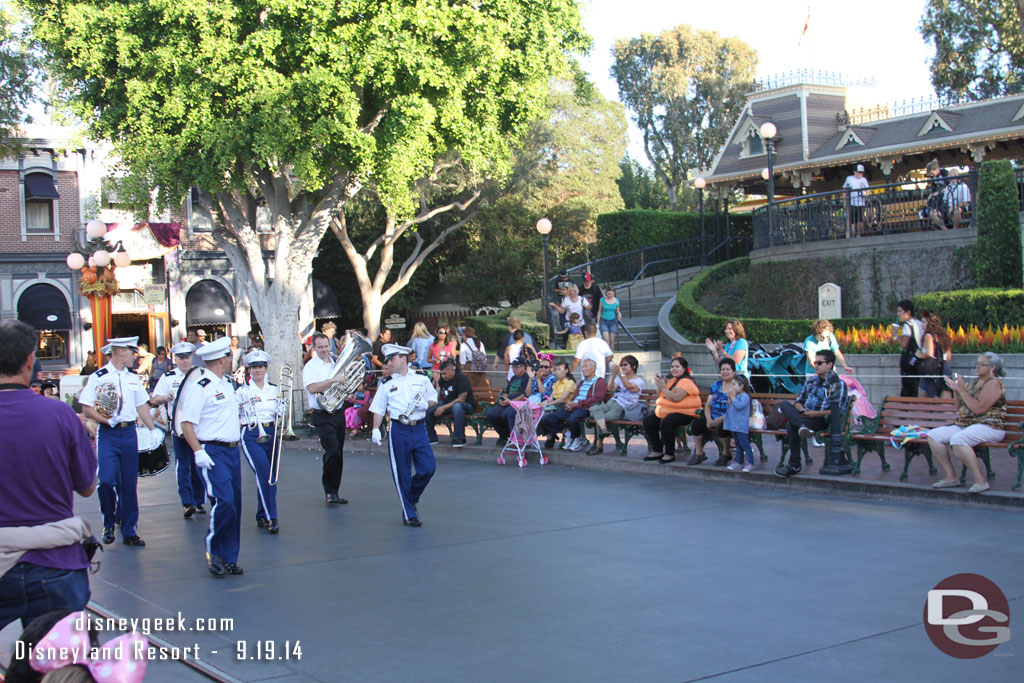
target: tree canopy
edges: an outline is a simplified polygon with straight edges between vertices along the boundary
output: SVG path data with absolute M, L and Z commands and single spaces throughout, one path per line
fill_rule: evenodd
M 0 151 L 4 151 L 11 146 L 16 127 L 27 120 L 26 110 L 34 98 L 34 89 L 38 84 L 38 62 L 32 51 L 27 32 L 20 24 L 18 16 L 6 5 L 0 5 Z
M 614 62 L 611 71 L 618 85 L 620 99 L 632 113 L 633 119 L 643 134 L 645 153 L 654 171 L 666 188 L 671 206 L 675 208 L 679 201 L 679 192 L 691 168 L 708 169 L 714 157 L 725 142 L 732 125 L 744 104 L 744 96 L 751 86 L 757 62 L 756 51 L 738 38 L 722 38 L 717 32 L 696 30 L 685 24 L 656 35 L 644 34 L 639 37 L 619 40 L 613 47 Z
M 933 85 L 939 97 L 960 97 L 977 100 L 1024 92 L 1024 2 L 1020 0 L 928 0 L 919 27 L 921 35 L 935 47 L 935 54 L 930 63 Z

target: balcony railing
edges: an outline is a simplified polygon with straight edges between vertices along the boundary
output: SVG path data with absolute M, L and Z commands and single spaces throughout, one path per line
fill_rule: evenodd
M 754 249 L 794 244 L 876 235 L 913 232 L 937 228 L 927 214 L 930 182 L 923 181 L 871 186 L 868 190 L 863 211 L 851 204 L 853 190 L 839 190 L 800 196 L 778 201 L 771 205 L 756 209 L 753 213 Z M 963 209 L 946 217 L 947 228 L 973 227 L 975 220 L 974 202 L 977 197 L 977 173 L 958 175 L 958 182 L 968 184 L 971 202 Z M 1018 171 L 1018 188 L 1022 187 L 1021 171 Z M 1024 190 L 1021 190 L 1021 202 L 1024 207 Z

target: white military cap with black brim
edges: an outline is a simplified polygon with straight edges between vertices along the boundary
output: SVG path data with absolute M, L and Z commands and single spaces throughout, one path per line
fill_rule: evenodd
M 227 337 L 223 337 L 213 342 L 205 345 L 194 352 L 196 356 L 205 361 L 215 360 L 221 358 L 230 354 L 230 339 Z
M 391 343 L 382 345 L 382 352 L 385 361 L 397 355 L 407 355 L 412 353 L 412 348 L 407 347 L 396 344 L 389 344 Z

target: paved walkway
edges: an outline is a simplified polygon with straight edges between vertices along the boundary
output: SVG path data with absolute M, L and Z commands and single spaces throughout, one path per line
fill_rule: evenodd
M 329 508 L 323 504 L 316 442 L 304 439 L 287 447 L 280 488 L 282 534 L 272 537 L 255 528 L 253 475 L 245 470 L 241 563 L 246 575 L 215 580 L 207 574 L 201 553 L 206 520 L 183 521 L 170 471 L 141 481 L 141 529 L 147 548 L 110 547 L 92 581 L 94 601 L 123 616 L 233 617 L 233 630 L 214 633 L 159 633 L 179 645 L 199 644 L 203 658 L 244 681 L 688 681 L 712 677 L 721 681 L 1018 680 L 1024 641 L 1020 635 L 980 660 L 959 661 L 939 653 L 926 637 L 921 621 L 926 592 L 949 574 L 972 570 L 997 582 L 1016 608 L 1024 591 L 1019 542 L 1022 516 L 1014 509 L 957 508 L 928 501 L 880 499 L 811 489 L 814 474 L 786 482 L 763 472 L 743 479 L 719 468 L 651 467 L 630 473 L 596 470 L 643 466 L 639 444 L 629 457 L 562 455 L 549 467 L 495 466 L 493 447 L 456 449 L 438 445 L 439 469 L 420 506 L 423 528 L 403 528 L 386 457 L 364 440 L 348 444 L 343 492 L 351 504 Z M 301 658 L 235 661 L 239 640 L 251 656 L 261 641 L 301 643 Z M 179 665 L 154 662 L 147 682 L 197 680 Z M 0 650 L 9 651 L 17 628 L 0 632 Z M 78 506 L 96 526 L 95 498 Z

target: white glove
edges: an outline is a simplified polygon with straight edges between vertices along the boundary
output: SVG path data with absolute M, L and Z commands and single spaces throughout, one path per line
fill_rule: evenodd
M 288 408 L 287 404 L 283 402 L 279 402 L 276 413 L 277 417 L 282 417 L 286 415 Z
M 382 434 L 380 428 L 373 429 L 371 434 L 372 442 L 376 445 L 382 445 Z
M 194 452 L 195 462 L 196 466 L 201 469 L 209 469 L 214 467 L 214 462 L 210 456 L 202 449 L 201 449 Z

